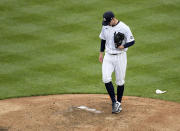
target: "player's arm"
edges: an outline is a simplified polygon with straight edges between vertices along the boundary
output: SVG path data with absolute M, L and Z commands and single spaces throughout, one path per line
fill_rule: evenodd
M 133 45 L 134 45 L 135 41 L 135 40 L 132 41 L 127 43 L 123 45 L 120 45 L 118 48 L 122 49 L 127 48 Z
M 135 40 L 129 27 L 128 27 L 126 32 L 125 35 L 126 39 L 127 39 L 125 44 L 118 47 L 121 48 L 119 49 L 127 48 L 135 44 Z
M 133 45 L 134 45 L 135 41 L 134 39 L 133 41 L 129 42 L 124 45 L 124 48 L 127 48 Z
M 101 39 L 101 43 L 99 56 L 99 60 L 102 64 L 103 60 L 103 55 L 105 48 L 106 38 L 104 34 L 104 26 L 103 26 L 100 34 L 99 37 Z
M 99 60 L 102 64 L 103 60 L 103 52 L 104 54 L 106 40 L 101 39 L 101 43 L 99 56 Z
M 101 43 L 100 52 L 104 52 L 105 48 L 105 46 L 106 40 L 101 39 Z

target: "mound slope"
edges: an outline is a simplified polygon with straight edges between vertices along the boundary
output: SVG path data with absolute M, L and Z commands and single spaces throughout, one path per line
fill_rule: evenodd
M 146 98 L 133 97 L 127 96 L 123 97 L 123 104 L 122 102 L 123 111 L 118 114 L 111 114 L 111 103 L 108 95 L 81 94 L 73 95 L 57 95 L 43 96 L 22 98 L 10 99 L 0 101 L 0 130 L 17 131 L 30 131 L 34 130 L 43 131 L 76 130 L 115 130 L 122 130 L 127 131 L 131 130 L 136 131 L 141 131 L 148 130 L 159 131 L 163 130 L 170 131 L 176 131 L 180 130 L 180 104 L 178 103 L 165 101 Z M 90 111 L 76 108 L 83 105 L 95 110 L 101 111 L 101 113 L 97 113 Z

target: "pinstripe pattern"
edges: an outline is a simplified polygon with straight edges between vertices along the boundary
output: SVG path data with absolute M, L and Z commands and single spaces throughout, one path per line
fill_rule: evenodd
M 125 82 L 125 77 L 127 62 L 127 57 L 126 52 L 122 52 L 121 54 L 115 55 L 111 55 L 107 53 L 105 54 L 102 66 L 102 74 L 103 82 L 106 83 L 110 82 L 112 79 L 112 73 L 115 72 L 116 78 L 116 84 L 119 85 L 123 85 Z

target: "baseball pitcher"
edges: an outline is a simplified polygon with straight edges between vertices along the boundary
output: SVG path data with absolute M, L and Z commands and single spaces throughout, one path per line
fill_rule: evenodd
M 100 49 L 99 60 L 102 64 L 102 78 L 108 93 L 111 99 L 112 103 L 112 113 L 119 113 L 122 109 L 121 102 L 124 90 L 125 78 L 127 62 L 127 57 L 126 53 L 128 49 L 128 47 L 132 46 L 135 42 L 134 38 L 130 29 L 129 26 L 115 18 L 114 13 L 110 11 L 108 11 L 103 14 L 102 30 L 99 36 L 101 40 L 101 45 Z M 116 81 L 117 89 L 117 98 L 116 100 L 115 95 L 114 88 L 112 82 L 112 73 L 115 72 Z M 104 51 L 105 49 L 105 54 L 103 58 Z

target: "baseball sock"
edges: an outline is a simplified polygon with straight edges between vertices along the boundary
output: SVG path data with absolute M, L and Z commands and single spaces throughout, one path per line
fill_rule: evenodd
M 122 98 L 124 90 L 124 85 L 120 86 L 118 86 L 117 89 L 117 101 L 121 103 Z
M 111 99 L 112 103 L 115 103 L 116 101 L 115 97 L 114 88 L 112 82 L 108 82 L 110 83 L 105 83 L 106 89 Z

